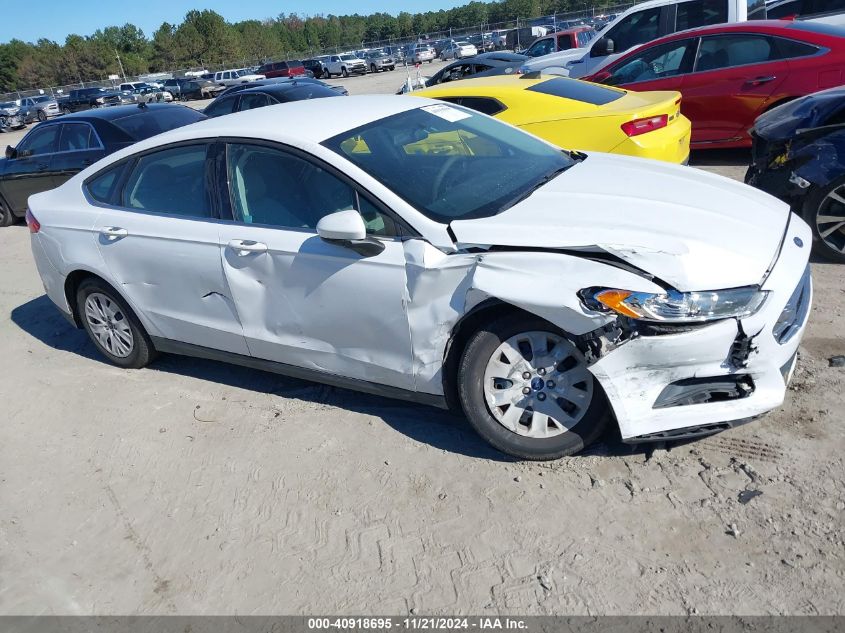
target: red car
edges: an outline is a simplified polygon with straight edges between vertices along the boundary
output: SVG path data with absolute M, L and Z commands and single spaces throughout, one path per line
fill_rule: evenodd
M 792 99 L 845 83 L 845 29 L 816 22 L 752 21 L 703 27 L 673 34 L 644 45 L 615 60 L 597 72 L 582 79 L 639 91 L 654 90 L 676 90 L 682 93 L 681 111 L 692 123 L 691 146 L 699 148 L 749 147 L 752 143 L 748 131 L 757 116 L 774 107 Z
M 259 68 L 258 74 L 263 74 L 267 78 L 290 77 L 300 76 L 305 74 L 305 68 L 303 64 L 300 60 L 287 60 L 283 61 L 266 63 Z

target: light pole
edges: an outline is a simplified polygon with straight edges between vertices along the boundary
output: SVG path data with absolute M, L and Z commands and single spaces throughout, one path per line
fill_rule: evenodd
M 119 54 L 115 51 L 116 58 L 118 62 L 120 70 L 120 73 L 124 83 L 126 83 L 126 78 L 125 74 Z

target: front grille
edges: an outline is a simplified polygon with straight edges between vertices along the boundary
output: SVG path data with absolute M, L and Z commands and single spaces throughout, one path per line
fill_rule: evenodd
M 801 279 L 801 280 L 787 303 L 773 328 L 773 336 L 778 343 L 783 345 L 793 338 L 805 321 L 810 307 L 810 301 L 812 285 L 811 273 L 809 263 Z

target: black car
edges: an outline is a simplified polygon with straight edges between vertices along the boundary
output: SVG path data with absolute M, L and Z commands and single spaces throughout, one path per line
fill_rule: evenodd
M 8 226 L 17 218 L 24 216 L 29 196 L 59 186 L 78 172 L 111 153 L 151 136 L 205 119 L 205 115 L 188 107 L 172 104 L 139 104 L 90 110 L 83 113 L 66 115 L 37 125 L 14 148 L 8 145 L 4 159 L 0 159 L 0 226 Z
M 816 253 L 831 261 L 845 263 L 845 87 L 839 87 L 808 95 L 775 108 L 758 117 L 750 131 L 753 140 L 752 163 L 745 177 L 745 182 L 787 202 L 797 214 L 801 215 L 813 230 Z
M 205 108 L 203 112 L 208 117 L 215 117 L 242 111 L 288 102 L 309 99 L 341 96 L 338 92 L 327 86 L 296 80 L 284 83 L 279 83 L 255 87 L 254 82 L 246 89 L 222 95 Z
M 325 67 L 322 62 L 318 59 L 308 59 L 301 61 L 307 71 L 311 72 L 315 78 L 320 79 L 325 75 Z
M 425 87 L 432 87 L 439 84 L 471 77 L 480 77 L 509 74 L 516 74 L 521 65 L 530 58 L 524 55 L 506 52 L 488 52 L 464 59 L 455 60 L 442 68 L 433 76 L 424 79 Z M 397 94 L 401 94 L 407 91 L 407 86 L 403 86 Z
M 342 86 L 333 86 L 316 79 L 305 77 L 299 77 L 295 78 L 273 78 L 255 81 L 243 84 L 237 84 L 227 88 L 217 96 L 218 99 L 231 94 L 256 87 L 280 85 L 292 84 L 305 85 L 318 85 L 333 90 L 343 96 L 348 96 L 348 91 Z

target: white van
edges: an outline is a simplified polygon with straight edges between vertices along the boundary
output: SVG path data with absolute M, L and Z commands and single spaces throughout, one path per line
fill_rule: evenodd
M 543 70 L 578 78 L 592 73 L 633 47 L 675 32 L 701 26 L 730 22 L 746 21 L 748 12 L 748 4 L 756 0 L 650 0 L 634 6 L 619 15 L 602 30 L 583 48 L 572 49 L 538 57 L 525 63 L 521 68 L 521 72 L 534 72 Z

